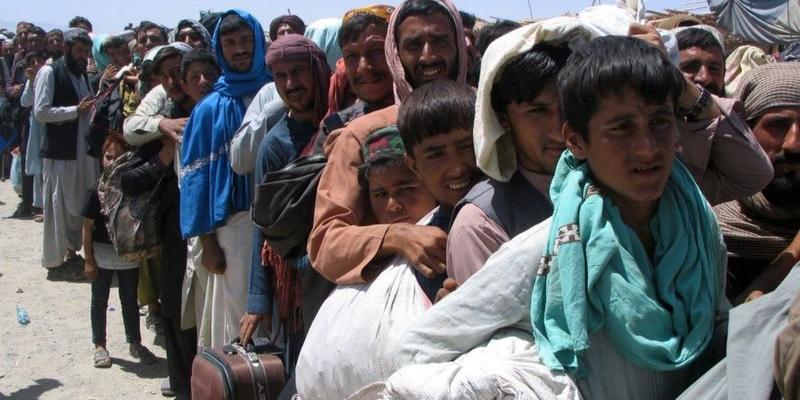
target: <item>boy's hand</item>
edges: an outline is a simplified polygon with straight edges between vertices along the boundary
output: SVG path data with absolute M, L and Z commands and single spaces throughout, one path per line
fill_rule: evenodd
M 84 264 L 84 275 L 87 280 L 91 281 L 95 280 L 98 276 L 98 270 L 94 260 L 87 258 Z
M 415 268 L 428 278 L 433 278 L 435 275 L 446 271 L 446 253 L 447 235 L 444 231 L 437 227 L 407 224 L 390 224 L 386 240 L 391 242 L 390 247 L 410 261 Z

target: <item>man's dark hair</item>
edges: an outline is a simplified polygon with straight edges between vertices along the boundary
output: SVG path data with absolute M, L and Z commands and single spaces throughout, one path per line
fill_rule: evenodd
M 125 36 L 121 35 L 114 35 L 102 44 L 102 50 L 106 51 L 113 48 L 118 48 L 124 45 L 127 49 L 129 41 Z
M 531 101 L 540 94 L 545 83 L 550 79 L 555 79 L 560 71 L 564 66 L 571 51 L 565 46 L 553 46 L 540 44 L 535 46 L 530 50 L 513 58 L 506 63 L 499 72 L 491 91 L 491 101 L 492 107 L 496 113 L 506 114 L 508 105 L 514 102 L 519 103 Z
M 214 66 L 217 72 L 221 74 L 221 70 L 212 53 L 205 49 L 194 49 L 183 55 L 181 62 L 181 78 L 185 81 L 189 69 L 192 63 L 206 63 Z
M 388 21 L 375 15 L 368 13 L 360 13 L 351 18 L 344 24 L 341 27 L 338 34 L 338 44 L 342 49 L 346 44 L 357 41 L 360 36 L 370 25 L 374 25 L 377 27 L 388 27 Z
M 164 42 L 168 41 L 167 29 L 163 26 L 147 20 L 145 20 L 140 22 L 139 26 L 136 28 L 137 38 L 140 33 L 146 32 L 148 30 L 155 28 L 159 30 Z
M 493 41 L 509 32 L 521 27 L 521 24 L 510 20 L 500 20 L 495 23 L 484 27 L 480 31 L 476 40 L 476 47 L 482 56 L 488 47 Z
M 63 41 L 63 31 L 60 29 L 51 29 L 51 30 L 47 32 L 46 37 L 57 36 L 61 36 L 61 37 Z
M 395 20 L 395 24 L 394 29 L 396 30 L 399 26 L 407 17 L 415 15 L 427 16 L 437 12 L 445 14 L 451 22 L 451 28 L 455 30 L 455 26 L 453 22 L 448 9 L 440 3 L 434 0 L 408 0 L 401 8 Z
M 222 17 L 223 13 L 219 12 L 209 12 L 201 17 L 199 22 L 205 27 L 208 32 L 213 33 L 219 20 Z
M 160 49 L 154 58 L 151 67 L 151 72 L 153 73 L 160 74 L 161 64 L 166 60 L 173 57 L 178 57 L 179 62 L 183 54 L 183 52 L 172 46 L 165 46 L 164 48 Z
M 33 25 L 30 29 L 28 33 L 29 37 L 32 33 L 34 35 L 41 36 L 44 40 L 47 34 L 46 32 L 43 28 Z
M 465 11 L 459 11 L 462 21 L 462 26 L 466 29 L 471 30 L 475 27 L 476 21 L 476 17 L 472 14 Z
M 679 50 L 684 50 L 693 47 L 698 47 L 704 50 L 718 49 L 723 54 L 722 46 L 712 33 L 706 30 L 698 28 L 688 28 L 677 33 L 676 37 Z
M 662 51 L 640 39 L 620 36 L 598 37 L 590 42 L 577 46 L 559 75 L 559 88 L 561 99 L 561 108 L 565 121 L 586 140 L 588 140 L 588 122 L 597 111 L 603 100 L 611 96 L 622 96 L 625 89 L 630 89 L 637 93 L 646 103 L 659 104 L 668 99 L 676 106 L 685 82 L 683 76 Z
M 242 28 L 246 29 L 251 30 L 251 29 L 248 23 L 236 13 L 227 13 L 221 20 L 219 24 L 219 37 L 235 32 Z
M 93 27 L 91 23 L 87 18 L 80 16 L 76 16 L 70 20 L 68 24 L 70 28 L 80 27 L 80 25 L 84 25 L 88 26 L 91 31 Z
M 421 143 L 424 138 L 445 134 L 457 129 L 472 130 L 474 121 L 476 95 L 473 89 L 465 84 L 443 79 L 427 83 L 416 89 L 410 95 L 401 105 L 397 120 L 397 125 L 404 143 L 406 153 L 411 154 L 413 148 Z

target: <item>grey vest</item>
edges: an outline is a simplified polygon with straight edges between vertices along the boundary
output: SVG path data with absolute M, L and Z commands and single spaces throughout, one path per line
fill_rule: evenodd
M 464 205 L 471 203 L 481 209 L 489 218 L 495 222 L 512 238 L 550 217 L 553 213 L 553 207 L 549 200 L 524 178 L 518 171 L 509 182 L 501 182 L 489 178 L 476 184 L 457 205 L 453 212 L 452 221 Z

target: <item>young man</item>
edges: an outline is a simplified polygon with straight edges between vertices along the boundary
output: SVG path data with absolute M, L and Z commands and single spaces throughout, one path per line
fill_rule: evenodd
M 67 50 L 63 58 L 40 70 L 36 77 L 34 117 L 46 126 L 41 152 L 43 161 L 44 227 L 42 265 L 55 273 L 55 268 L 73 265 L 82 270 L 82 260 L 76 253 L 80 248 L 80 234 L 83 220 L 80 213 L 85 193 L 96 184 L 100 171 L 100 165 L 97 159 L 86 154 L 86 138 L 89 128 L 90 114 L 94 101 L 86 72 L 87 60 L 91 50 L 92 42 L 87 32 L 79 28 L 73 28 L 64 33 Z
M 692 368 L 713 340 L 716 316 L 726 307 L 723 290 L 725 252 L 713 212 L 685 166 L 674 156 L 679 137 L 674 114 L 685 80 L 659 49 L 630 37 L 602 37 L 575 51 L 558 78 L 566 127 L 563 132 L 569 151 L 563 154 L 556 169 L 551 190 L 555 209 L 553 217 L 510 240 L 481 270 L 456 291 L 427 311 L 399 342 L 396 361 L 410 367 L 396 376 L 414 376 L 414 369 L 426 371 L 424 382 L 414 379 L 403 382 L 404 387 L 426 392 L 484 385 L 487 393 L 510 386 L 532 398 L 642 399 L 647 398 L 674 398 L 690 383 Z M 482 382 L 484 368 L 490 368 L 493 379 Z M 430 375 L 450 377 L 438 382 L 429 382 Z M 478 346 L 472 356 L 451 362 Z M 495 339 L 507 346 L 493 349 Z
M 36 222 L 43 222 L 43 217 L 42 213 L 43 205 L 43 196 L 42 159 L 40 155 L 41 145 L 45 128 L 43 124 L 37 121 L 32 112 L 29 117 L 27 142 L 25 152 L 25 158 L 24 171 L 25 175 L 32 177 L 32 194 L 31 202 L 33 217 Z M 20 101 L 20 105 L 25 108 L 32 108 L 35 102 L 35 78 L 38 72 L 46 63 L 48 59 L 48 54 L 44 52 L 29 52 L 26 57 L 26 69 L 25 71 L 27 79 Z
M 445 233 L 435 227 L 406 224 L 376 224 L 367 205 L 367 198 L 358 190 L 357 169 L 363 162 L 360 150 L 366 137 L 377 129 L 394 124 L 397 117 L 397 106 L 377 111 L 355 120 L 330 138 L 326 144 L 328 162 L 320 180 L 315 207 L 314 225 L 309 241 L 308 250 L 312 265 L 326 278 L 337 283 L 363 282 L 362 270 L 375 258 L 401 253 L 416 266 L 442 273 L 445 268 L 444 248 L 446 241 Z M 396 100 L 402 101 L 408 97 L 413 89 L 433 80 L 444 78 L 463 83 L 466 79 L 467 57 L 459 13 L 449 0 L 408 0 L 400 5 L 391 15 L 385 45 L 387 60 L 395 85 Z
M 211 35 L 202 24 L 193 20 L 185 19 L 180 21 L 175 29 L 170 32 L 171 42 L 177 41 L 185 43 L 196 49 L 202 48 L 203 49 L 210 50 L 211 46 Z
M 87 18 L 80 16 L 76 16 L 70 20 L 68 24 L 69 28 L 79 28 L 83 29 L 88 33 L 93 33 L 93 27 L 91 23 Z
M 53 29 L 46 33 L 45 39 L 46 43 L 45 42 L 46 49 L 51 61 L 55 61 L 62 57 L 65 51 L 64 46 L 63 31 L 59 29 Z
M 145 56 L 147 52 L 156 47 L 167 44 L 168 38 L 166 29 L 162 26 L 146 20 L 140 22 L 139 26 L 136 29 L 136 36 L 137 46 L 142 56 Z
M 303 35 L 305 32 L 306 26 L 303 20 L 299 17 L 295 15 L 283 15 L 273 19 L 270 24 L 269 29 L 269 33 L 270 41 L 272 42 L 276 41 L 279 36 L 290 34 L 296 34 Z
M 446 80 L 439 80 L 427 84 L 415 90 L 400 107 L 398 118 L 398 125 L 406 150 L 406 164 L 415 173 L 437 200 L 439 206 L 429 225 L 440 228 L 444 232 L 449 232 L 454 208 L 481 177 L 480 171 L 476 166 L 472 130 L 474 120 L 475 100 L 474 91 L 466 85 Z M 429 264 L 416 265 L 415 274 L 421 286 L 432 302 L 446 277 L 440 270 L 428 267 Z
M 704 25 L 697 25 L 686 28 L 676 28 L 676 37 L 680 54 L 680 61 L 679 68 L 689 80 L 700 85 L 713 94 L 720 97 L 725 96 L 725 52 L 721 34 L 711 27 Z
M 800 259 L 800 92 L 796 83 L 800 77 L 800 64 L 791 62 L 764 65 L 747 72 L 743 77 L 735 95 L 743 103 L 749 124 L 759 143 L 763 147 L 771 161 L 775 172 L 774 178 L 762 191 L 753 196 L 715 206 L 730 257 L 728 259 L 729 276 L 728 297 L 739 302 L 753 290 L 771 291 Z M 762 277 L 753 282 L 753 278 L 763 273 Z
M 299 156 L 316 137 L 319 125 L 327 110 L 327 92 L 331 74 L 323 51 L 310 39 L 294 34 L 279 36 L 271 45 L 267 58 L 267 65 L 272 71 L 277 90 L 288 110 L 266 135 L 260 145 L 254 181 L 261 183 L 268 173 L 280 170 Z M 262 261 L 261 253 L 264 246 L 264 238 L 257 229 L 252 242 L 252 261 L 249 267 L 250 274 L 247 313 L 241 320 L 240 336 L 244 341 L 251 337 L 260 322 L 265 321 L 265 329 L 270 332 L 273 302 L 277 298 L 278 310 L 289 310 L 279 315 L 278 319 L 285 329 L 286 346 L 288 350 L 286 367 L 292 376 L 304 338 L 319 307 L 334 286 L 309 267 L 308 256 L 303 254 L 288 258 L 267 255 L 267 262 Z M 293 299 L 291 294 L 301 290 L 301 299 Z M 293 278 L 296 270 L 299 276 L 298 280 Z
M 249 178 L 235 173 L 230 166 L 226 150 L 235 132 L 240 126 L 248 104 L 259 89 L 266 83 L 265 42 L 261 26 L 253 16 L 241 10 L 230 10 L 223 15 L 214 34 L 216 57 L 223 72 L 213 91 L 196 105 L 184 131 L 181 160 L 181 230 L 184 238 L 198 237 L 202 245 L 202 266 L 214 274 L 207 293 L 209 308 L 205 311 L 199 334 L 203 345 L 215 346 L 226 343 L 239 334 L 239 321 L 246 314 L 247 286 L 251 262 L 250 240 L 253 230 L 248 213 L 251 200 Z

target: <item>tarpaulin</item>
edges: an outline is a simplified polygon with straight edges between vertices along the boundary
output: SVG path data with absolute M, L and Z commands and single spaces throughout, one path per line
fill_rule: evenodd
M 765 44 L 789 44 L 800 39 L 800 0 L 708 0 L 709 6 L 716 16 L 718 24 L 730 32 L 747 40 Z

